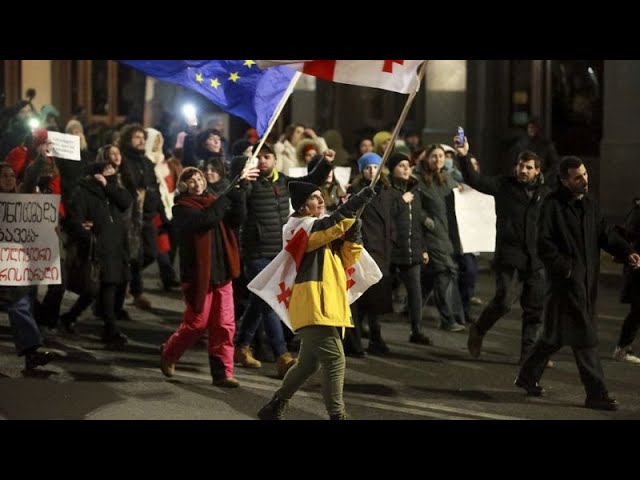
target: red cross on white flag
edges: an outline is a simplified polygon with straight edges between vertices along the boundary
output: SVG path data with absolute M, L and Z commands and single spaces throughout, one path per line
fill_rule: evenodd
M 270 264 L 257 275 L 248 285 L 248 289 L 264 300 L 278 315 L 286 326 L 293 330 L 288 310 L 299 266 L 307 247 L 309 234 L 316 218 L 312 217 L 305 217 L 301 218 L 291 217 L 283 229 L 283 249 Z M 382 274 L 376 263 L 364 248 L 356 264 L 345 269 L 347 280 L 347 292 L 349 304 L 354 302 L 372 285 L 381 280 Z
M 373 87 L 403 93 L 411 93 L 417 89 L 417 69 L 424 60 L 256 60 L 258 66 L 263 69 L 272 66 L 285 64 L 294 69 L 303 73 L 334 82 Z

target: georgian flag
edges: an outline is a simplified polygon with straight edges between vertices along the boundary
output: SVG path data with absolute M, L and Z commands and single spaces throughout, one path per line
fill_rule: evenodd
M 258 66 L 262 69 L 278 65 L 286 65 L 291 68 L 306 74 L 334 82 L 364 86 L 379 88 L 407 94 L 417 90 L 417 68 L 426 60 L 256 60 Z
M 292 216 L 283 228 L 283 249 L 264 270 L 259 273 L 248 285 L 248 289 L 264 300 L 278 315 L 286 326 L 293 331 L 288 311 L 290 298 L 299 267 L 306 249 L 310 231 L 316 218 L 312 217 L 293 218 Z M 380 281 L 383 275 L 376 263 L 363 247 L 358 263 L 345 269 L 347 281 L 346 286 L 349 304 L 353 303 L 372 285 Z

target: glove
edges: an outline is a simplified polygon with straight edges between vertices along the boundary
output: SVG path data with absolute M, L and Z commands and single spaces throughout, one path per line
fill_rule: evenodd
M 375 190 L 372 187 L 368 186 L 361 190 L 356 194 L 351 196 L 348 201 L 343 204 L 342 207 L 345 210 L 351 213 L 351 216 L 355 216 L 354 214 L 361 208 L 365 206 L 376 194 Z
M 344 236 L 344 240 L 353 243 L 362 244 L 362 234 L 361 230 L 362 224 L 362 220 L 358 218 L 354 223 L 347 231 Z

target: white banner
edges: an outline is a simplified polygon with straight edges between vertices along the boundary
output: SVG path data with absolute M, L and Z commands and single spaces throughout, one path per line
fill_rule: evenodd
M 495 252 L 496 225 L 495 202 L 493 196 L 483 194 L 464 184 L 462 193 L 458 187 L 453 190 L 455 195 L 455 207 L 458 226 L 463 253 L 488 252 Z
M 61 284 L 59 241 L 57 231 L 60 195 L 36 194 L 18 194 L 0 193 L 0 285 L 10 286 L 48 284 Z
M 75 135 L 66 134 L 50 131 L 48 133 L 48 138 L 52 143 L 52 156 L 59 158 L 79 161 L 81 160 L 80 153 L 80 138 Z

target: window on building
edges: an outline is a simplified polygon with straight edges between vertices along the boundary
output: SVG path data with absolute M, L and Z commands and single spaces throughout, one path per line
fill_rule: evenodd
M 602 99 L 603 87 L 603 74 L 604 64 L 603 60 L 554 60 L 552 64 L 552 132 L 553 140 L 560 155 L 568 155 L 599 156 L 599 147 L 602 136 L 603 120 L 603 103 Z

